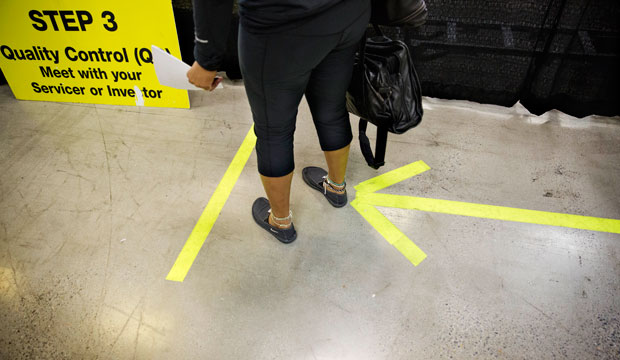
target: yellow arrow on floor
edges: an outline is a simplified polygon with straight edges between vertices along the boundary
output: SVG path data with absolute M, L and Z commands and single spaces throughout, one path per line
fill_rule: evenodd
M 426 198 L 375 193 L 380 190 L 429 170 L 429 166 L 420 160 L 365 181 L 355 186 L 356 196 L 351 204 L 388 242 L 394 246 L 411 262 L 416 266 L 426 258 L 426 254 L 374 207 L 376 206 L 389 207 L 441 213 L 509 221 L 557 226 L 620 234 L 620 220 L 549 212 L 472 203 Z

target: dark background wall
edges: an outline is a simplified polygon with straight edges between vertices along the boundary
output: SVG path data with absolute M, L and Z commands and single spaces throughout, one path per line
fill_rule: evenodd
M 425 95 L 442 98 L 459 99 L 510 106 L 519 101 L 533 113 L 539 114 L 554 108 L 579 117 L 594 114 L 611 116 L 620 114 L 620 0 L 532 0 L 528 1 L 450 0 L 427 0 L 428 22 L 418 29 L 384 29 L 390 36 L 400 38 L 408 44 L 414 55 L 415 63 Z

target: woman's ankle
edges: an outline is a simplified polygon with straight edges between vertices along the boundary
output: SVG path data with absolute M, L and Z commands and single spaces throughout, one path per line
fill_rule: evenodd
M 331 186 L 327 185 L 326 188 L 327 191 L 330 192 L 338 194 L 340 194 L 344 193 L 345 189 L 345 186 L 340 187 L 340 188 L 335 186 Z
M 291 227 L 292 223 L 292 215 L 289 211 L 289 216 L 284 218 L 278 218 L 273 215 L 274 214 L 270 212 L 269 216 L 268 221 L 270 225 L 276 228 L 283 229 L 287 229 Z
M 325 190 L 333 193 L 340 194 L 344 193 L 346 188 L 346 181 L 342 180 L 344 181 L 341 183 L 337 183 L 330 179 L 329 176 L 325 176 L 324 179 L 323 185 L 324 185 Z

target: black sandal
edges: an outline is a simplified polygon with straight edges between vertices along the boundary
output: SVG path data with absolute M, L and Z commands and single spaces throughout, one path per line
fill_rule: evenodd
M 263 228 L 275 237 L 281 242 L 287 244 L 292 242 L 296 239 L 297 235 L 296 231 L 292 222 L 292 217 L 291 213 L 287 218 L 291 218 L 291 224 L 290 228 L 281 228 L 272 226 L 269 222 L 269 217 L 271 214 L 271 210 L 269 202 L 266 198 L 261 197 L 256 199 L 252 207 L 252 215 L 257 224 Z
M 321 168 L 310 166 L 312 167 L 307 167 L 302 170 L 302 176 L 304 181 L 312 188 L 323 193 L 326 198 L 331 205 L 338 208 L 345 206 L 347 203 L 347 196 L 346 189 L 337 189 L 332 185 L 327 177 L 328 173 Z M 339 192 L 332 192 L 327 190 L 328 187 Z M 346 183 L 344 185 L 346 188 Z

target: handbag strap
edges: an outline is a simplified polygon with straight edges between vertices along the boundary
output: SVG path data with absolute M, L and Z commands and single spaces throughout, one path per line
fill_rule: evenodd
M 377 132 L 375 148 L 375 154 L 373 154 L 369 139 L 366 133 L 368 121 L 360 118 L 359 127 L 359 140 L 362 153 L 368 165 L 373 168 L 377 169 L 385 164 L 384 160 L 387 144 L 387 138 L 388 132 L 387 127 L 377 127 Z M 366 72 L 365 54 L 367 39 L 366 35 L 363 35 L 359 45 L 359 54 L 364 76 L 365 76 Z M 373 26 L 378 36 L 385 36 L 377 24 L 373 23 Z M 363 91 L 362 98 L 365 103 L 366 101 L 365 86 L 361 86 Z
M 374 157 L 371 147 L 369 139 L 366 134 L 368 121 L 360 118 L 359 127 L 359 138 L 361 151 L 368 165 L 373 168 L 377 169 L 385 164 L 384 160 L 386 149 L 388 131 L 386 127 L 377 127 L 377 135 L 376 139 L 375 152 Z

